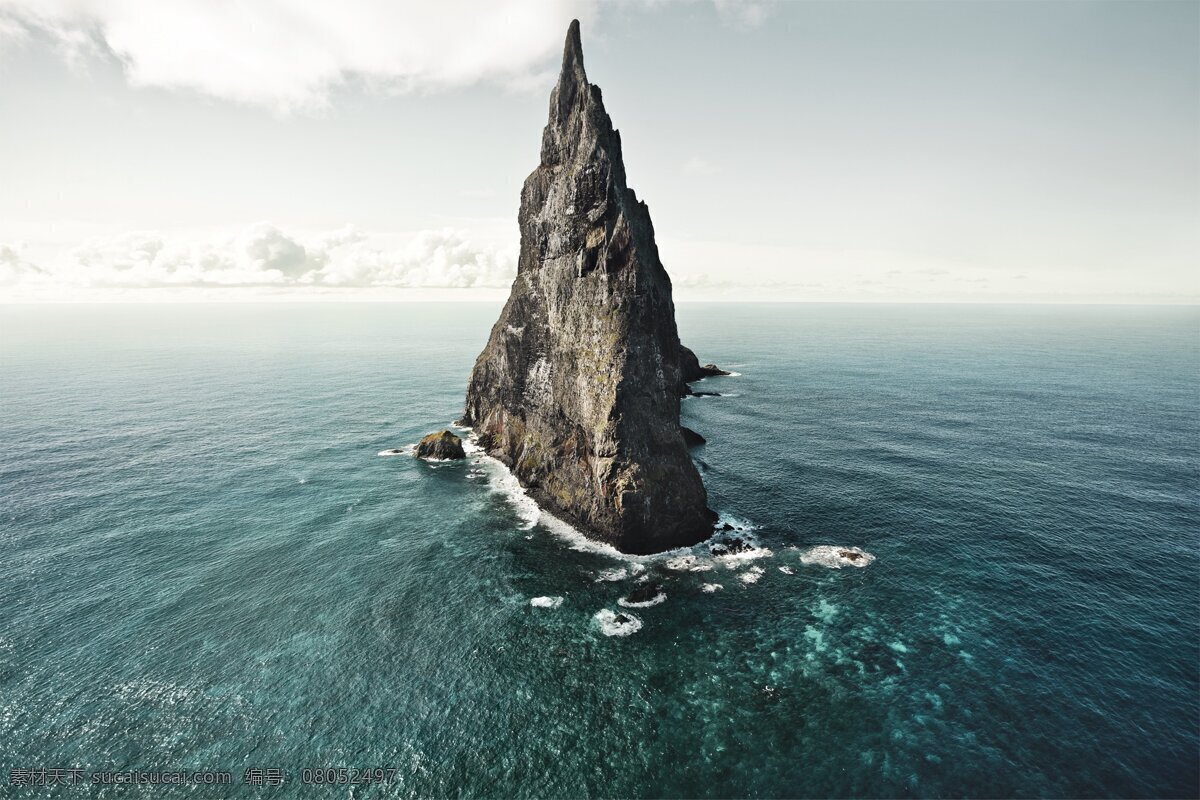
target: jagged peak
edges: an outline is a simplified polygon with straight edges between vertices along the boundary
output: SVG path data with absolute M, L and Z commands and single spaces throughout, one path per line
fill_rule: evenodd
M 564 77 L 569 75 L 575 78 L 580 82 L 586 84 L 586 74 L 584 66 L 579 20 L 575 18 L 570 24 L 565 41 L 563 59 L 560 75 L 560 84 Z
M 568 119 L 572 110 L 589 92 L 589 85 L 584 67 L 579 20 L 573 20 L 568 30 L 564 48 L 562 65 L 559 78 L 551 97 L 550 125 L 560 124 Z
M 605 111 L 600 88 L 589 83 L 584 66 L 579 20 L 573 20 L 568 28 L 564 49 L 561 71 L 556 85 L 551 94 L 548 123 L 543 136 L 542 165 L 560 164 L 574 154 L 582 141 L 600 139 L 604 149 L 613 151 L 617 169 L 623 182 L 623 167 L 620 163 L 620 142 L 612 128 L 611 121 Z

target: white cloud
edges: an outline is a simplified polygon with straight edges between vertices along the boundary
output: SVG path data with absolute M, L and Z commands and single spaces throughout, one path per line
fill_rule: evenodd
M 657 240 L 662 259 L 671 276 L 677 300 L 889 302 L 1014 302 L 1195 303 L 1200 296 L 1200 281 L 1181 282 L 1168 276 L 1132 275 L 1125 271 L 1095 268 L 1084 271 L 1047 263 L 1020 274 L 1008 266 L 994 266 L 923 254 L 889 250 L 812 248 L 799 243 L 775 244 L 677 239 L 665 235 Z
M 720 171 L 718 167 L 710 161 L 704 158 L 697 156 L 693 156 L 684 163 L 681 169 L 682 173 L 687 176 L 698 177 L 704 177 L 716 174 Z
M 0 0 L 0 40 L 19 38 L 32 29 L 50 34 L 75 56 L 95 49 L 120 59 L 131 84 L 195 90 L 211 96 L 288 111 L 318 108 L 326 103 L 330 89 L 354 80 L 392 91 L 434 90 L 489 81 L 509 85 L 525 85 L 559 53 L 569 20 L 578 17 L 586 23 L 595 17 L 596 0 L 496 0 L 468 5 L 410 0 L 276 0 L 272 2 L 232 2 L 228 0 Z
M 474 245 L 459 232 L 452 229 L 424 231 L 411 238 L 404 248 L 388 251 L 376 249 L 367 242 L 350 243 L 329 250 L 326 263 L 316 277 L 319 282 L 328 286 L 397 286 L 419 288 L 508 288 L 516 274 L 516 257 L 510 250 L 485 248 Z
M 73 65 L 86 65 L 88 59 L 107 56 L 120 62 L 131 85 L 192 90 L 221 99 L 268 107 L 280 112 L 313 111 L 328 105 L 330 90 L 355 81 L 386 92 L 432 91 L 487 82 L 518 89 L 543 88 L 556 69 L 566 28 L 573 17 L 588 25 L 598 18 L 602 0 L 479 0 L 475 2 L 433 2 L 426 0 L 135 0 L 0 0 L 0 45 L 23 42 L 34 30 L 50 36 Z M 722 22 L 742 30 L 762 26 L 771 11 L 771 0 L 711 0 Z M 650 8 L 660 4 L 654 0 L 643 0 Z
M 461 232 L 450 228 L 413 233 L 400 247 L 383 247 L 352 227 L 305 237 L 288 234 L 272 224 L 260 222 L 235 232 L 199 240 L 173 239 L 154 232 L 133 232 L 93 239 L 59 254 L 52 264 L 41 268 L 23 260 L 19 248 L 0 243 L 0 286 L 42 289 L 51 294 L 81 288 L 97 290 L 157 288 L 270 287 L 303 291 L 307 288 L 375 288 L 382 287 L 470 289 L 508 287 L 515 276 L 515 254 L 508 249 L 475 245 Z
M 28 37 L 28 31 L 25 26 L 21 24 L 15 19 L 4 16 L 0 16 L 0 40 L 7 39 L 19 41 Z
M 242 229 L 200 236 L 140 231 L 93 237 L 79 245 L 36 260 L 18 243 L 0 243 L 0 302 L 225 300 L 503 299 L 516 274 L 516 242 L 499 236 L 494 244 L 483 244 L 454 227 L 410 233 L 366 233 L 351 226 L 301 235 L 261 221 Z M 659 241 L 679 300 L 753 300 L 963 302 L 1196 302 L 1197 286 L 1142 279 L 1135 288 L 1121 272 L 1094 271 L 1083 287 L 1076 271 L 1046 267 L 1027 274 L 894 252 L 809 250 L 796 246 L 665 239 Z
M 24 260 L 21 253 L 21 247 L 0 243 L 0 287 L 13 286 L 25 280 L 36 279 L 42 276 L 43 272 L 37 267 Z
M 770 12 L 772 3 L 762 0 L 714 0 L 714 5 L 723 21 L 736 27 L 745 29 L 758 27 L 763 24 Z

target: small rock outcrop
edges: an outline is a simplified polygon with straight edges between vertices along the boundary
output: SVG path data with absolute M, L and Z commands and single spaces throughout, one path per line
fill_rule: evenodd
M 679 392 L 680 396 L 719 396 L 715 392 L 699 392 L 692 390 L 689 384 L 707 377 L 720 376 L 727 376 L 733 374 L 713 364 L 700 365 L 698 358 L 691 349 L 681 345 L 680 359 L 681 373 Z
M 600 89 L 586 81 L 578 22 L 573 22 L 568 32 L 560 77 L 550 97 L 549 121 L 543 132 L 540 164 L 524 182 L 519 217 L 521 244 L 517 275 L 506 304 L 471 374 L 464 416 L 486 450 L 509 466 L 539 505 L 570 522 L 588 536 L 630 553 L 651 553 L 698 542 L 711 535 L 714 520 L 700 476 L 690 458 L 679 421 L 680 401 L 685 385 L 685 351 L 678 339 L 670 280 L 659 258 L 648 208 L 626 184 L 620 137 L 604 108 Z
M 637 586 L 624 598 L 627 604 L 634 605 L 645 604 L 654 602 L 663 592 L 663 587 L 655 583 L 648 583 Z
M 460 437 L 448 430 L 442 430 L 423 437 L 418 444 L 415 451 L 415 457 L 448 460 L 461 459 L 465 458 L 465 454 Z
M 679 395 L 684 396 L 689 395 L 691 391 L 688 384 L 705 377 L 697 356 L 691 349 L 681 345 L 680 350 L 680 374 Z
M 689 390 L 686 384 L 711 376 L 727 376 L 731 373 L 720 368 L 713 364 L 700 365 L 698 358 L 693 351 L 685 346 L 681 346 L 680 360 L 681 366 L 681 395 L 687 395 Z
M 716 557 L 736 555 L 754 550 L 754 545 L 748 541 L 738 536 L 731 536 L 715 543 L 710 546 L 710 552 Z M 732 529 L 732 526 L 725 525 L 722 530 Z

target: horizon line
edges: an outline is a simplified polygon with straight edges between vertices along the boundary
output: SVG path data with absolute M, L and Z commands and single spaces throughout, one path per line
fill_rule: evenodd
M 415 298 L 382 299 L 378 298 L 260 297 L 239 299 L 199 299 L 195 298 L 141 299 L 116 298 L 108 299 L 40 299 L 14 300 L 0 299 L 0 307 L 71 306 L 97 306 L 256 305 L 352 305 L 375 304 L 379 305 L 504 303 L 503 297 Z M 1200 297 L 1191 300 L 1171 301 L 1018 300 L 930 300 L 908 299 L 884 300 L 758 299 L 675 299 L 674 304 L 779 305 L 894 305 L 1055 306 L 1157 307 L 1200 308 Z

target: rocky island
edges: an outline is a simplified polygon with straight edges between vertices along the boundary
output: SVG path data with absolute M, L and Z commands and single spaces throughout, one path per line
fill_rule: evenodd
M 543 132 L 540 163 L 523 185 L 519 217 L 521 240 L 518 273 L 506 304 L 471 374 L 463 422 L 476 431 L 480 446 L 507 465 L 540 505 L 591 537 L 629 553 L 651 553 L 696 543 L 712 536 L 715 514 L 708 508 L 705 488 L 688 452 L 688 440 L 680 424 L 680 398 L 690 393 L 687 382 L 723 372 L 713 365 L 701 366 L 695 354 L 679 343 L 670 280 L 659 258 L 648 208 L 627 185 L 620 138 L 604 108 L 600 88 L 587 82 L 578 21 L 569 27 L 560 76 L 550 98 L 549 120 Z
M 449 430 L 442 431 L 429 434 L 421 439 L 415 448 L 414 455 L 419 458 L 442 460 L 456 460 L 465 458 L 465 453 L 460 438 Z

